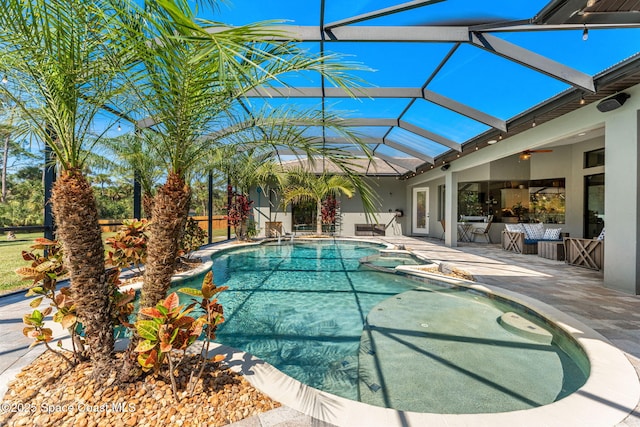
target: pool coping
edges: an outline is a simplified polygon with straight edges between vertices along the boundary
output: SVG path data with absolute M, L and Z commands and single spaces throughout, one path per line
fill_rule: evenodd
M 480 283 L 449 278 L 426 272 L 415 271 L 415 266 L 399 268 L 405 273 L 466 287 L 522 305 L 538 313 L 561 329 L 580 344 L 590 363 L 590 375 L 586 382 L 579 390 L 560 400 L 537 408 L 507 412 L 475 414 L 440 414 L 403 411 L 380 407 L 340 397 L 308 386 L 283 373 L 268 363 L 248 353 L 217 344 L 210 354 L 225 354 L 227 364 L 234 370 L 240 373 L 255 387 L 281 403 L 321 421 L 340 426 L 364 425 L 375 426 L 438 425 L 455 426 L 582 426 L 586 425 L 613 426 L 624 420 L 634 409 L 640 398 L 640 383 L 636 371 L 622 351 L 613 346 L 605 337 L 583 323 L 549 305 L 527 296 L 501 288 Z M 203 249 L 202 256 L 210 256 L 217 252 L 247 245 L 235 244 Z M 364 239 L 340 239 L 336 240 L 368 242 L 378 244 L 382 242 Z M 393 249 L 393 245 L 382 243 Z M 303 239 L 313 241 L 318 239 Z

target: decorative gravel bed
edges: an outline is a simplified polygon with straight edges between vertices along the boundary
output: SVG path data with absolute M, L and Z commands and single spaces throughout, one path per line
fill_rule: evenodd
M 155 378 L 151 375 L 135 383 L 116 385 L 115 374 L 104 384 L 98 384 L 90 378 L 91 366 L 88 362 L 80 364 L 70 370 L 57 356 L 47 351 L 30 365 L 24 368 L 10 385 L 1 405 L 0 426 L 73 426 L 77 427 L 164 426 L 222 426 L 281 406 L 251 386 L 242 376 L 231 371 L 222 363 L 209 363 L 191 398 L 184 390 L 191 371 L 189 365 L 196 362 L 196 356 L 188 358 L 178 369 L 177 379 L 180 401 L 176 401 L 168 378 Z

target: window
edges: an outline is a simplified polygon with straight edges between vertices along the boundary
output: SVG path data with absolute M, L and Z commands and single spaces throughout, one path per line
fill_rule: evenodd
M 459 183 L 458 192 L 458 218 L 463 215 L 468 216 L 481 216 L 494 215 L 494 221 L 507 223 L 526 222 L 565 223 L 565 178 L 559 178 L 551 179 L 524 181 L 500 181 Z
M 604 148 L 599 149 L 587 152 L 584 153 L 584 168 L 590 168 L 600 166 L 604 166 L 605 162 L 605 152 Z

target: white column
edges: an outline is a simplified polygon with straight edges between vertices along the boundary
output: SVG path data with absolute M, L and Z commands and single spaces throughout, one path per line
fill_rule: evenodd
M 640 278 L 638 262 L 640 258 L 640 199 L 639 195 L 640 183 L 639 165 L 640 161 L 640 133 L 639 129 L 640 111 L 633 108 L 623 106 L 617 110 L 606 113 L 605 132 L 605 228 L 606 232 L 604 248 L 604 280 L 605 286 L 631 294 L 640 294 Z
M 457 220 L 458 202 L 457 204 L 458 196 L 458 179 L 457 174 L 449 170 L 445 174 L 445 246 L 456 247 L 457 245 Z

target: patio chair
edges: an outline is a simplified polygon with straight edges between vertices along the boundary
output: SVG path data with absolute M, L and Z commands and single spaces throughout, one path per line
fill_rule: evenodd
M 493 215 L 489 215 L 487 219 L 487 223 L 482 227 L 477 227 L 472 229 L 471 231 L 472 237 L 472 242 L 473 240 L 475 243 L 475 239 L 477 235 L 482 235 L 486 238 L 487 242 L 488 243 L 492 243 L 491 240 L 489 233 L 493 220 Z

